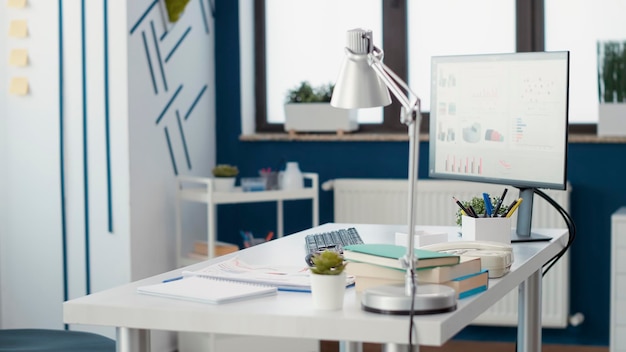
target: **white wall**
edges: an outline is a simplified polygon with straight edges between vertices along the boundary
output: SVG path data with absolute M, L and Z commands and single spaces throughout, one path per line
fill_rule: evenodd
M 83 10 L 80 0 L 28 0 L 26 9 L 7 9 L 4 1 L 0 14 L 2 28 L 11 18 L 25 18 L 29 24 L 29 37 L 20 40 L 0 35 L 0 51 L 6 58 L 11 48 L 28 47 L 31 62 L 25 69 L 0 65 L 0 210 L 0 328 L 27 327 L 62 328 L 62 305 L 65 295 L 72 298 L 175 268 L 173 195 L 175 175 L 208 175 L 215 162 L 214 28 L 208 0 L 191 0 L 182 18 L 173 26 L 164 25 L 160 4 L 154 0 L 108 1 L 108 51 L 104 44 L 104 0 L 89 0 Z M 32 86 L 29 95 L 22 97 L 7 95 L 8 78 L 17 74 L 28 76 Z M 205 218 L 189 216 L 192 228 L 203 228 Z M 60 23 L 63 30 L 62 43 L 59 36 Z
M 3 89 L 3 102 L 0 106 L 0 117 L 3 121 L 3 142 L 2 149 L 3 181 L 0 185 L 3 205 L 0 221 L 3 225 L 0 240 L 0 262 L 2 327 L 27 326 L 31 324 L 60 327 L 61 303 L 63 299 L 63 280 L 60 203 L 59 107 L 58 74 L 58 14 L 56 1 L 31 0 L 25 9 L 7 8 L 7 2 L 1 3 L 4 20 L 1 27 L 7 29 L 11 20 L 26 20 L 28 27 L 28 36 L 24 38 L 10 38 L 5 30 L 0 36 L 0 46 L 6 73 L 1 85 L 5 88 L 12 77 L 26 77 L 30 83 L 30 90 L 27 96 L 8 95 Z M 12 49 L 28 49 L 29 55 L 29 65 L 25 67 L 8 66 L 6 59 Z

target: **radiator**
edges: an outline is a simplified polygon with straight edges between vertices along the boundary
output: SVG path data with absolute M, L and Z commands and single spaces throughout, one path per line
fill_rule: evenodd
M 334 179 L 322 185 L 323 189 L 334 191 L 334 223 L 400 224 L 407 224 L 407 197 L 408 181 L 396 179 Z M 472 182 L 433 180 L 419 180 L 417 184 L 416 225 L 427 225 L 456 226 L 456 213 L 459 207 L 452 201 L 453 196 L 461 200 L 468 200 L 485 192 L 495 195 L 501 195 L 505 186 Z M 569 312 L 569 257 L 567 253 L 548 272 L 542 281 L 542 319 L 544 327 L 563 328 L 567 327 Z M 516 326 L 518 309 L 517 299 L 518 291 L 513 290 L 473 322 L 477 325 L 504 326 Z M 536 194 L 533 198 L 532 228 L 565 228 L 566 224 L 560 215 L 549 203 Z M 569 193 L 571 189 L 568 184 L 567 191 L 547 190 L 543 191 L 569 212 Z M 517 197 L 516 188 L 508 187 L 507 199 L 511 200 Z M 511 223 L 516 224 L 517 219 L 514 215 Z

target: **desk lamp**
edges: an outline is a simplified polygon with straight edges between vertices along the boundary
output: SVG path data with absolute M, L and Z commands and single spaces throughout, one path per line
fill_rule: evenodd
M 407 251 L 401 260 L 406 272 L 404 284 L 378 286 L 365 290 L 362 295 L 362 308 L 367 311 L 378 313 L 399 315 L 410 314 L 427 314 L 447 312 L 456 309 L 455 290 L 447 286 L 431 284 L 417 285 L 415 274 L 417 260 L 414 253 L 416 188 L 419 143 L 418 136 L 421 119 L 420 100 L 396 74 L 383 64 L 383 51 L 373 45 L 371 30 L 354 29 L 347 32 L 347 45 L 345 49 L 346 57 L 342 65 L 331 99 L 331 105 L 340 108 L 351 109 L 383 106 L 391 104 L 389 90 L 402 105 L 400 120 L 409 130 L 408 209 L 408 236 Z

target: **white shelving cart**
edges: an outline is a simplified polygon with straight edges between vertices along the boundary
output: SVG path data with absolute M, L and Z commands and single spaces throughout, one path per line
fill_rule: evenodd
M 217 237 L 217 205 L 224 204 L 266 202 L 275 201 L 277 208 L 277 237 L 282 237 L 284 233 L 284 224 L 283 201 L 290 200 L 312 199 L 312 227 L 319 226 L 319 202 L 318 198 L 319 190 L 318 173 L 303 173 L 306 187 L 296 190 L 276 190 L 249 192 L 243 192 L 240 187 L 231 192 L 215 192 L 212 178 L 181 176 L 177 178 L 177 186 L 175 210 L 176 214 L 176 247 L 179 266 L 189 265 L 198 262 L 198 259 L 190 258 L 182 253 L 183 236 L 182 232 L 181 205 L 182 200 L 207 204 L 207 240 L 208 258 L 212 257 L 215 249 L 215 244 Z

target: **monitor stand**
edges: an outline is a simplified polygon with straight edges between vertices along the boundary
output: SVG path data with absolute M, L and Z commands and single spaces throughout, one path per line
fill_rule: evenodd
M 552 239 L 551 237 L 531 232 L 532 214 L 533 204 L 534 188 L 521 188 L 519 195 L 523 200 L 518 209 L 517 227 L 516 231 L 512 231 L 511 236 L 511 243 L 523 242 L 548 241 Z
M 511 236 L 511 243 L 524 242 L 549 241 L 553 238 L 552 237 L 531 232 L 530 235 L 525 235 L 519 234 L 514 231 L 512 231 Z

